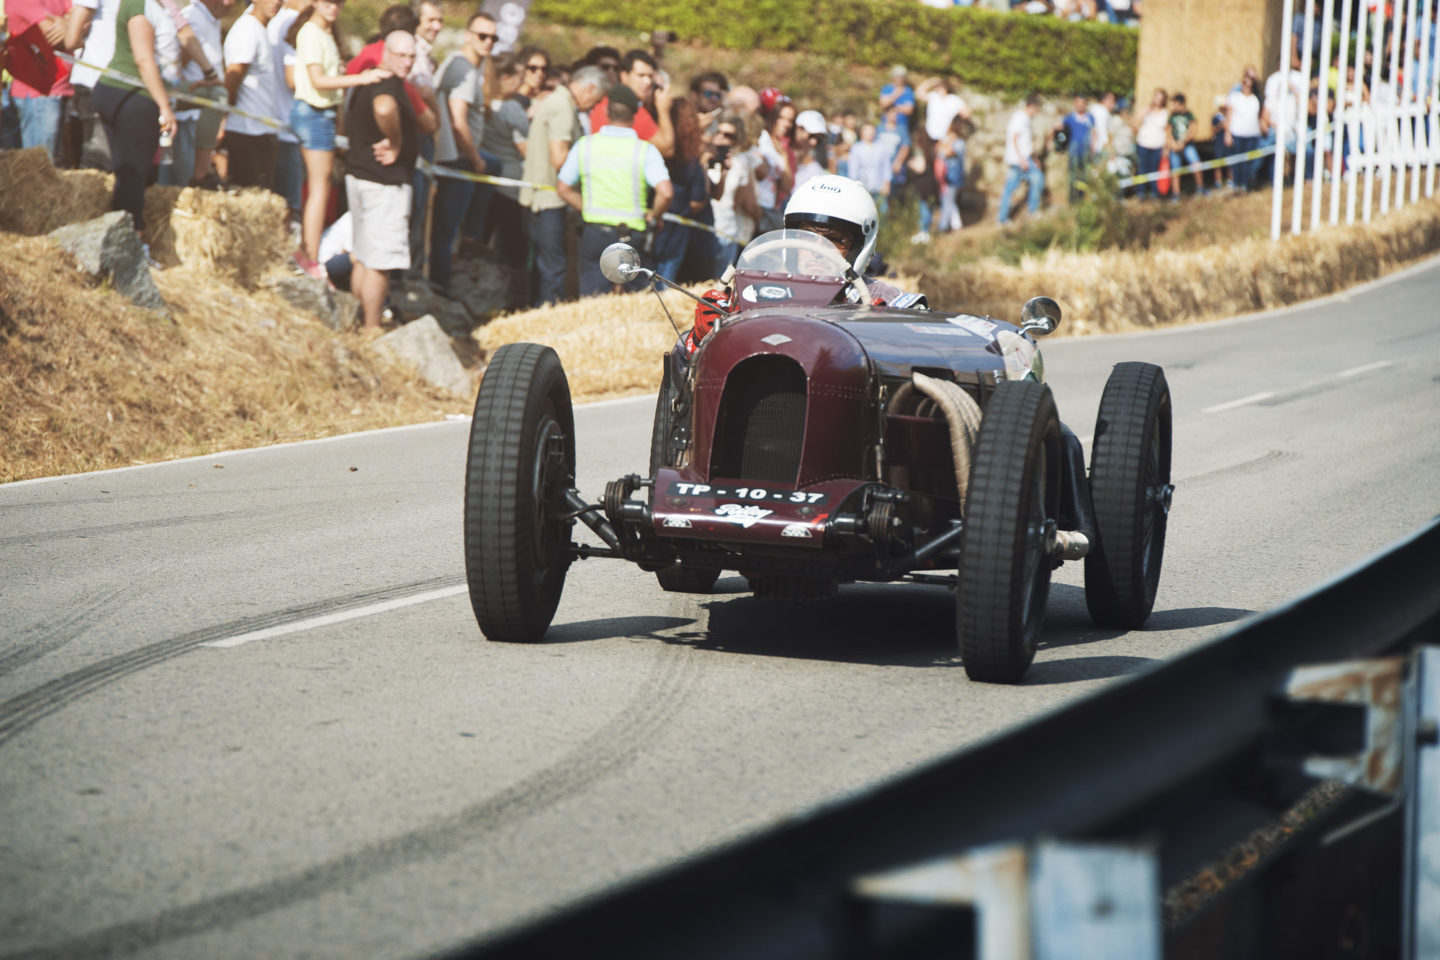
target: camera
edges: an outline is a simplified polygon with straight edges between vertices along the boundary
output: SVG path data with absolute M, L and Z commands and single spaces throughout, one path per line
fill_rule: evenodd
M 722 166 L 728 154 L 730 148 L 730 144 L 718 144 L 713 149 L 713 155 L 709 165 L 712 168 L 717 168 Z

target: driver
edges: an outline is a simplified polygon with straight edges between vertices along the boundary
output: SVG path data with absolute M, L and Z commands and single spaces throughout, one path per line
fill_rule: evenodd
M 811 179 L 795 190 L 785 208 L 783 224 L 785 228 L 803 230 L 819 234 L 833 243 L 868 287 L 872 306 L 918 309 L 929 309 L 925 295 L 903 291 L 893 285 L 862 275 L 873 254 L 878 236 L 878 212 L 871 194 L 860 182 L 839 175 L 825 174 Z M 853 299 L 857 294 L 847 285 L 846 296 Z

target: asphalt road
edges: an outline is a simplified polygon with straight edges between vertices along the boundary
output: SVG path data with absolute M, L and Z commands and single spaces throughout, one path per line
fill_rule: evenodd
M 1440 505 L 1440 259 L 1340 298 L 1266 316 L 1146 334 L 1046 342 L 1045 361 L 1063 419 L 1086 436 L 1110 365 L 1133 358 L 1165 366 L 1175 401 L 1175 496 L 1158 607 L 1146 629 L 1121 635 L 1089 626 L 1076 563 L 1057 572 L 1043 648 L 1021 687 L 970 684 L 954 653 L 952 595 L 941 587 L 850 586 L 825 603 L 792 605 L 751 599 L 738 578 L 723 578 L 714 597 L 664 595 L 649 575 L 610 560 L 577 563 L 547 643 L 526 647 L 484 642 L 462 592 L 461 493 L 467 424 L 446 423 L 0 488 L 0 957 L 408 957 L 482 937 L 614 882 L 782 819 L 956 749 L 1215 636 L 1243 617 L 1289 598 L 1430 519 Z M 652 402 L 645 398 L 577 410 L 582 491 L 597 498 L 607 479 L 644 468 Z

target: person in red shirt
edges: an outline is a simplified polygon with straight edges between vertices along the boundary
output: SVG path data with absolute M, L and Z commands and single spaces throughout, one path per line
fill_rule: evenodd
M 666 159 L 674 155 L 675 139 L 670 113 L 672 94 L 657 69 L 654 59 L 645 51 L 636 49 L 626 53 L 619 64 L 619 82 L 630 88 L 642 104 L 642 108 L 636 113 L 633 125 L 638 138 L 653 144 Z M 591 133 L 595 133 L 608 124 L 609 97 L 598 102 L 590 112 Z
M 383 10 L 379 20 L 379 37 L 366 45 L 345 67 L 346 75 L 356 75 L 368 70 L 378 68 L 384 53 L 384 38 L 398 29 L 414 35 L 419 26 L 419 18 L 409 4 L 393 4 Z M 415 114 L 420 132 L 426 135 L 432 135 L 439 124 L 435 110 L 422 93 L 408 81 L 403 82 L 404 91 Z
M 19 116 L 21 145 L 25 148 L 36 146 L 45 147 L 53 164 L 56 159 L 65 104 L 73 94 L 68 66 L 55 59 L 51 50 L 63 45 L 66 18 L 71 6 L 71 0 L 5 0 L 8 28 L 13 37 L 20 38 L 34 28 L 30 45 L 38 50 L 37 64 L 46 59 L 48 69 L 34 76 L 24 76 L 17 59 L 10 94 Z M 42 83 L 44 89 L 37 89 L 33 82 Z

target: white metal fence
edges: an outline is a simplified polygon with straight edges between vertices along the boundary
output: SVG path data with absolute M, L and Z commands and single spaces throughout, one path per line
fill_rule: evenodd
M 1282 233 L 1286 144 L 1314 144 L 1293 152 L 1290 232 L 1301 232 L 1308 203 L 1310 230 L 1329 224 L 1369 222 L 1378 209 L 1379 216 L 1434 194 L 1440 154 L 1440 66 L 1436 62 L 1436 18 L 1440 0 L 1391 0 L 1388 14 L 1386 0 L 1341 0 L 1338 15 L 1333 0 L 1304 4 L 1298 87 L 1308 91 L 1312 75 L 1320 78 L 1313 132 L 1306 99 L 1293 105 L 1294 127 L 1277 129 L 1271 233 L 1274 239 Z M 1279 67 L 1282 104 L 1266 104 L 1274 123 L 1289 115 L 1296 77 L 1291 61 L 1296 0 L 1283 0 L 1283 41 Z M 1333 68 L 1336 81 L 1334 100 L 1326 96 Z

